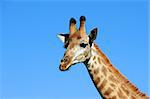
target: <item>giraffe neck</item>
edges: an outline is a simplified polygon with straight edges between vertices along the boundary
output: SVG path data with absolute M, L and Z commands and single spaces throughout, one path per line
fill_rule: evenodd
M 91 49 L 91 57 L 86 62 L 85 60 L 85 64 L 94 83 L 98 91 L 103 98 L 118 99 L 128 99 L 126 98 L 133 99 L 141 98 L 144 99 L 148 99 L 148 97 L 144 94 L 142 93 L 133 85 L 115 68 L 112 65 L 109 61 L 108 59 L 103 53 L 97 46 L 96 44 L 92 44 Z

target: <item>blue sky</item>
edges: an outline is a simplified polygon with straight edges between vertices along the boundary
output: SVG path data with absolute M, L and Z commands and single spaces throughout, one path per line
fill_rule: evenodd
M 114 66 L 120 70 L 123 74 L 141 90 L 147 94 L 148 94 L 148 25 L 148 3 L 144 0 L 133 1 L 125 0 L 121 2 L 116 0 L 114 1 L 106 0 L 108 1 L 90 1 L 86 2 L 80 1 L 76 2 L 62 1 L 50 1 L 46 0 L 42 1 L 38 0 L 29 1 L 21 0 L 6 0 L 0 3 L 0 25 L 1 31 L 0 35 L 1 39 L 0 46 L 1 55 L 0 60 L 1 64 L 1 75 L 0 94 L 2 99 L 84 99 L 99 99 L 99 95 L 91 80 L 85 67 L 83 64 L 78 64 L 70 68 L 70 70 L 66 72 L 61 72 L 58 67 L 65 50 L 62 43 L 56 36 L 57 34 L 62 33 L 67 33 L 69 26 L 69 20 L 72 16 L 78 20 L 81 15 L 85 15 L 87 20 L 86 24 L 86 28 L 88 32 L 94 27 L 98 27 L 99 29 L 98 36 L 95 42 L 96 42 L 103 51 L 109 58 Z M 79 25 L 79 22 L 76 24 Z

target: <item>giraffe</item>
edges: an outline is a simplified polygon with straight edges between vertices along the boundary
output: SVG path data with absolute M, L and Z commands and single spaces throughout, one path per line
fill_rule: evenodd
M 81 16 L 80 19 L 80 25 L 79 29 L 77 29 L 76 24 L 76 20 L 73 18 L 70 19 L 69 26 L 69 33 L 67 34 L 59 34 L 58 36 L 60 40 L 64 43 L 64 48 L 65 46 L 66 50 L 62 59 L 59 67 L 61 71 L 65 71 L 69 69 L 72 65 L 79 63 L 84 63 L 94 84 L 100 95 L 103 99 L 148 99 L 148 96 L 141 92 L 123 75 L 112 65 L 110 61 L 107 57 L 101 50 L 94 42 L 95 38 L 96 40 L 98 29 L 96 28 L 94 28 L 91 30 L 89 35 L 86 34 L 85 24 L 86 20 L 85 16 Z

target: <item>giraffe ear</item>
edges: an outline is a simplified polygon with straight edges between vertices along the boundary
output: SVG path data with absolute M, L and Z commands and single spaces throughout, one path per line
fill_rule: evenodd
M 57 36 L 64 44 L 66 42 L 69 37 L 69 34 L 58 34 Z
M 97 35 L 97 30 L 99 29 L 95 28 L 93 29 L 92 29 L 89 35 L 89 39 L 91 43 L 92 42 L 96 39 Z

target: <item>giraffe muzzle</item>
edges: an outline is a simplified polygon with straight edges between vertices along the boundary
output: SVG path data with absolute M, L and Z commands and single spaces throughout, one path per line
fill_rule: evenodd
M 60 67 L 59 67 L 61 71 L 64 71 L 68 69 L 70 61 L 70 59 L 67 55 L 66 57 L 64 57 L 61 61 Z

